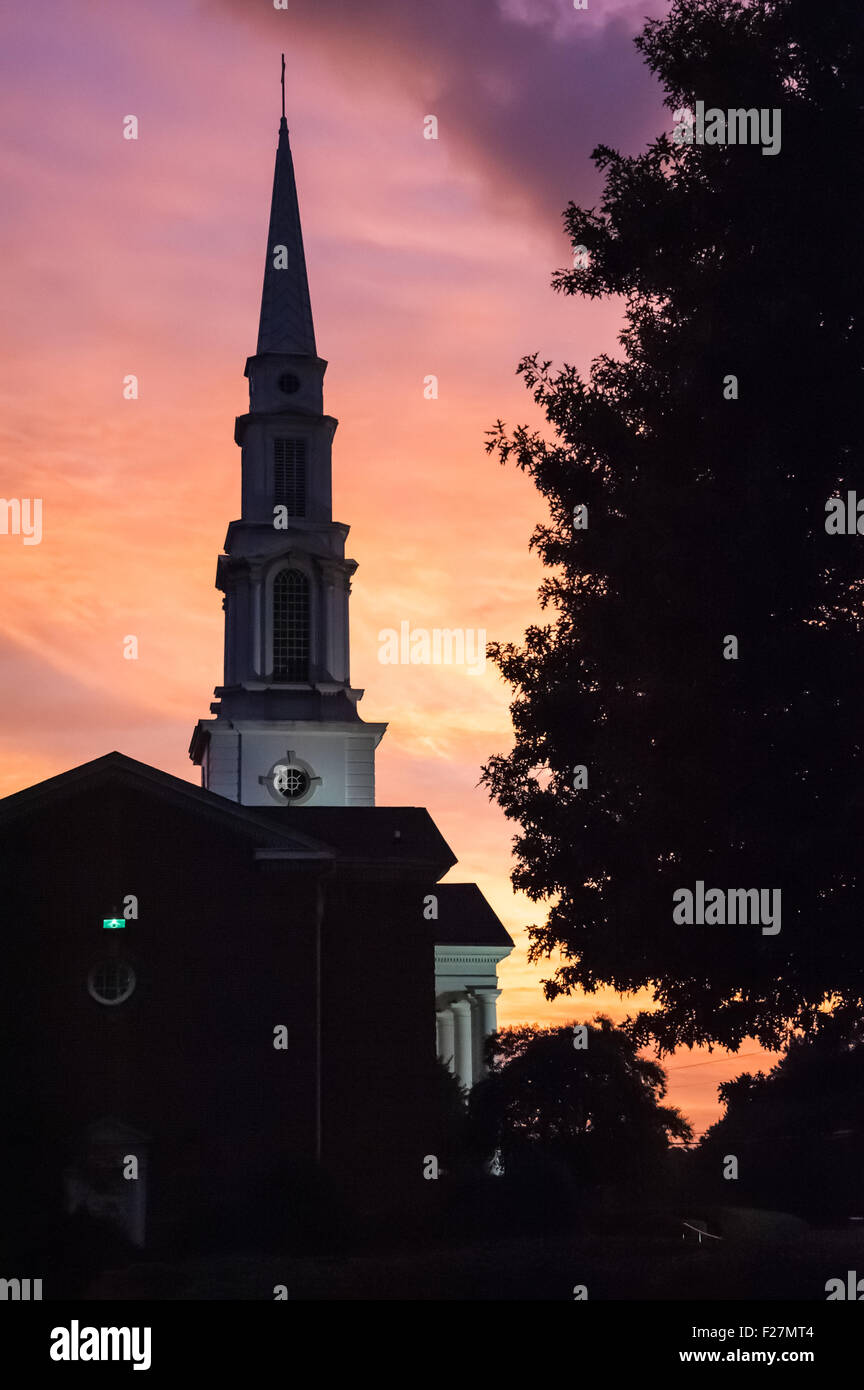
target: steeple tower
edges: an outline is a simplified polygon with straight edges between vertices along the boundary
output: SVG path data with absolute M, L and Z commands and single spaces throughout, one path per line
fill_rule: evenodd
M 229 524 L 223 552 L 217 561 L 216 587 L 222 590 L 225 615 L 224 685 L 216 688 L 211 718 L 197 722 L 189 754 L 202 768 L 202 785 L 243 805 L 374 805 L 374 752 L 387 726 L 362 722 L 355 708 L 363 693 L 350 685 L 348 602 L 356 562 L 344 556 L 349 526 L 332 520 L 331 447 L 338 421 L 323 413 L 323 378 L 328 364 L 317 355 L 292 155 L 284 113 L 279 128 L 256 356 L 247 359 L 250 411 L 236 419 L 234 438 L 241 449 L 241 517 Z

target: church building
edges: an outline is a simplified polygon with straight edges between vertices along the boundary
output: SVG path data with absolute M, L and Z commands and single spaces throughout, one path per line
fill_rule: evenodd
M 246 364 L 250 409 L 234 425 L 241 456 L 241 516 L 230 523 L 215 577 L 225 612 L 224 681 L 192 735 L 189 754 L 201 771 L 200 787 L 114 752 L 0 801 L 0 853 L 4 867 L 6 968 L 0 986 L 0 1081 L 4 1098 L 0 1218 L 22 1227 L 53 1206 L 110 1221 L 138 1246 L 157 1245 L 196 1222 L 249 1235 L 257 1219 L 278 1227 L 278 1213 L 300 1207 L 291 1197 L 300 1173 L 325 1172 L 350 1202 L 368 1206 L 416 1189 L 437 1138 L 427 1099 L 435 1090 L 435 1053 L 466 1088 L 481 1076 L 484 1039 L 496 1028 L 497 967 L 514 943 L 475 884 L 439 882 L 457 862 L 426 810 L 375 805 L 375 754 L 388 726 L 362 720 L 350 677 L 348 608 L 355 562 L 345 556 L 349 526 L 332 519 L 331 450 L 337 421 L 323 412 L 324 360 L 317 354 L 289 135 L 283 114 L 278 139 L 257 348 Z

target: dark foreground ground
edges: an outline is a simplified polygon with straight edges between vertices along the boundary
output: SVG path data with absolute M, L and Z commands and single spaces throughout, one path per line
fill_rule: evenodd
M 703 1239 L 677 1230 L 654 1233 L 640 1230 L 519 1239 L 360 1255 L 284 1257 L 248 1253 L 171 1263 L 141 1262 L 106 1271 L 91 1282 L 86 1294 L 89 1299 L 272 1300 L 277 1286 L 284 1286 L 291 1300 L 574 1300 L 574 1286 L 586 1285 L 588 1300 L 783 1300 L 826 1301 L 826 1281 L 858 1270 L 864 1280 L 864 1230 L 812 1230 L 793 1218 L 743 1211 L 723 1224 L 732 1230 L 720 1240 Z

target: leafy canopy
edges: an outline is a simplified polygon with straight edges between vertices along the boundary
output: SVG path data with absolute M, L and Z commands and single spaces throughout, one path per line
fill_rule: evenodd
M 491 653 L 513 690 L 514 750 L 489 759 L 483 779 L 508 816 L 519 824 L 513 885 L 549 907 L 545 922 L 532 930 L 532 958 L 560 957 L 546 995 L 609 985 L 622 992 L 651 988 L 655 1005 L 632 1021 L 636 1038 L 656 1037 L 661 1048 L 714 1041 L 736 1048 L 746 1035 L 776 1047 L 792 1027 L 810 1028 L 821 1007 L 852 1016 L 864 1001 L 862 910 L 862 536 L 825 534 L 826 499 L 864 486 L 860 398 L 864 349 L 864 225 L 857 154 L 864 145 L 864 13 L 856 0 L 822 6 L 809 0 L 676 0 L 666 18 L 648 23 L 636 44 L 665 89 L 670 125 L 643 153 L 629 157 L 601 145 L 593 157 L 607 178 L 599 210 L 568 206 L 564 221 L 570 243 L 588 248 L 588 267 L 560 270 L 552 283 L 567 295 L 620 296 L 625 315 L 620 358 L 599 356 L 587 376 L 528 355 L 518 369 L 547 417 L 548 431 L 496 426 L 487 447 L 530 473 L 550 512 L 531 540 L 549 571 L 539 595 L 550 619 L 529 628 L 522 646 L 493 644 Z M 710 887 L 782 890 L 782 931 L 769 937 L 757 925 L 683 926 L 672 922 L 673 891 L 701 880 Z M 754 145 L 674 144 L 672 112 L 699 100 L 718 108 L 780 109 L 782 142 L 774 157 Z M 588 507 L 588 529 L 573 530 L 574 507 Z M 576 765 L 588 768 L 588 787 L 573 789 Z M 737 637 L 738 660 L 724 659 L 725 638 Z M 738 399 L 725 399 L 724 382 L 737 377 Z

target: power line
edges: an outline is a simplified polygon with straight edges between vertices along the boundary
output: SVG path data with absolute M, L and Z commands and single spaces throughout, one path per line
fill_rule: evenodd
M 734 1058 L 735 1062 L 747 1058 L 766 1055 L 759 1051 L 746 1054 L 731 1054 L 728 1056 L 713 1058 L 707 1061 L 696 1063 L 676 1065 L 671 1065 L 663 1069 L 669 1072 L 676 1072 L 681 1070 L 717 1064 Z

